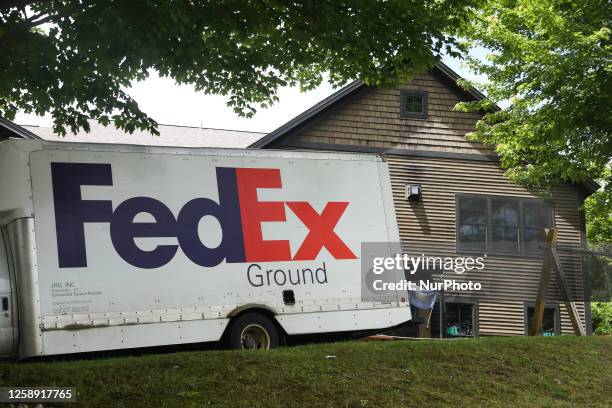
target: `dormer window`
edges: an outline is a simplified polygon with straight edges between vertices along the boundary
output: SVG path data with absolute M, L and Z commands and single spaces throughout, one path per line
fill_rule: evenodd
M 400 101 L 401 105 L 400 116 L 406 118 L 413 118 L 426 119 L 428 114 L 428 106 L 427 93 L 423 91 L 403 90 L 400 94 Z

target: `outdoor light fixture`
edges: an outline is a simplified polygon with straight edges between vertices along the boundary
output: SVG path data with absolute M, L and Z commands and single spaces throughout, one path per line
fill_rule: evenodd
M 405 198 L 409 201 L 417 202 L 421 201 L 421 185 L 413 184 L 412 185 L 408 184 L 406 186 L 405 194 Z

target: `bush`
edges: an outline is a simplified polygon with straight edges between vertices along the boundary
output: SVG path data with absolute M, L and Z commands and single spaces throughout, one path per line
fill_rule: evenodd
M 594 302 L 591 304 L 592 314 L 593 330 L 594 334 L 601 335 L 612 335 L 612 302 Z

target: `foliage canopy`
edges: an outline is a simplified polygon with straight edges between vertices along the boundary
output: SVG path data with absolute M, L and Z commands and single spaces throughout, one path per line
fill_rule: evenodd
M 607 186 L 607 197 L 599 200 L 608 204 L 604 211 L 610 212 L 610 174 L 608 170 L 612 155 L 612 46 L 610 40 L 612 9 L 608 0 L 494 0 L 486 3 L 478 10 L 476 20 L 464 26 L 463 35 L 467 38 L 469 46 L 481 46 L 491 51 L 486 61 L 471 57 L 467 64 L 478 73 L 486 75 L 489 81 L 480 85 L 493 102 L 510 101 L 511 107 L 487 114 L 478 124 L 471 138 L 495 146 L 511 179 L 524 185 L 535 188 L 545 188 L 560 181 L 581 182 L 589 178 L 602 180 Z M 461 104 L 458 109 L 480 109 L 490 102 Z
M 239 114 L 251 116 L 258 105 L 265 106 L 275 101 L 278 87 L 297 84 L 303 89 L 312 89 L 322 82 L 322 73 L 329 73 L 329 81 L 335 86 L 357 78 L 376 85 L 392 83 L 414 72 L 428 69 L 443 52 L 453 53 L 456 42 L 449 33 L 471 16 L 470 6 L 477 0 L 398 1 L 342 0 L 309 1 L 255 0 L 47 0 L 6 0 L 0 3 L 0 115 L 12 120 L 17 111 L 52 114 L 55 132 L 88 128 L 87 116 L 106 124 L 112 119 L 119 128 L 131 132 L 138 128 L 156 132 L 156 123 L 145 115 L 125 90 L 132 81 L 146 79 L 151 69 L 182 84 L 193 84 L 198 91 L 227 95 L 231 106 Z

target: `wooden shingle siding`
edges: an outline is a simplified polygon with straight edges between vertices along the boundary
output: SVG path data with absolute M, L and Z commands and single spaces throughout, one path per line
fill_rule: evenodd
M 524 335 L 524 308 L 523 303 L 515 302 L 498 303 L 484 302 L 479 302 L 479 331 L 481 336 L 492 335 Z
M 413 254 L 456 254 L 456 193 L 487 195 L 536 198 L 537 195 L 509 182 L 497 160 L 474 160 L 474 155 L 491 157 L 494 152 L 488 147 L 466 140 L 465 134 L 473 129 L 480 115 L 475 113 L 453 112 L 453 108 L 460 99 L 458 93 L 434 75 L 418 75 L 410 84 L 388 89 L 368 89 L 345 101 L 275 144 L 276 148 L 340 145 L 339 149 L 357 146 L 364 148 L 404 149 L 412 154 L 384 154 L 389 166 L 397 219 L 403 248 Z M 478 294 L 449 293 L 448 296 L 478 298 L 478 322 L 480 335 L 521 335 L 525 333 L 524 303 L 536 301 L 542 259 L 537 257 L 487 254 L 484 270 L 464 273 L 460 279 L 481 282 L 487 294 L 480 299 Z M 553 202 L 555 226 L 558 230 L 558 245 L 579 248 L 581 243 L 580 212 L 582 194 L 577 188 L 568 185 L 555 188 L 549 198 Z M 428 119 L 400 118 L 400 92 L 404 89 L 426 91 L 428 95 Z M 561 260 L 571 288 L 578 300 L 583 300 L 581 258 L 575 254 L 560 252 Z M 422 188 L 422 202 L 410 203 L 404 198 L 405 184 L 420 184 Z M 561 325 L 563 333 L 572 333 L 572 328 L 565 307 L 561 305 Z M 472 155 L 457 157 L 420 157 L 417 152 L 452 153 Z M 556 281 L 551 280 L 549 292 L 555 297 L 559 293 Z M 578 308 L 584 324 L 584 307 L 581 303 Z
M 410 149 L 428 151 L 439 151 L 490 155 L 493 151 L 478 143 L 470 142 L 465 139 L 465 134 L 473 130 L 480 114 L 475 113 L 453 112 L 453 108 L 460 100 L 458 96 L 432 75 L 428 74 L 415 77 L 411 84 L 389 89 L 376 90 L 372 89 L 365 92 L 359 97 L 344 104 L 323 120 L 314 124 L 306 131 L 292 138 L 298 142 L 325 143 Z M 428 95 L 428 119 L 401 118 L 399 114 L 400 110 L 400 89 L 426 91 Z

